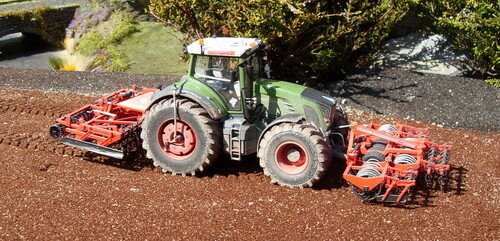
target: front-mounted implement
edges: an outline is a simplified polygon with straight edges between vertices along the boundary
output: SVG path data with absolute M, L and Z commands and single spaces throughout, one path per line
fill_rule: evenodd
M 386 125 L 371 124 L 367 125 L 359 125 L 352 128 L 347 153 L 347 167 L 342 177 L 352 185 L 355 194 L 365 201 L 392 202 L 405 202 L 411 188 L 417 184 L 418 175 L 424 175 L 424 180 L 429 187 L 435 181 L 441 189 L 446 185 L 447 175 L 451 168 L 449 162 L 451 146 L 447 145 L 439 145 L 428 140 L 427 129 L 421 129 L 403 125 Z

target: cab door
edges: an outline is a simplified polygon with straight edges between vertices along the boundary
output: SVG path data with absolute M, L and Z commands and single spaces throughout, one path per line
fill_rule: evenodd
M 193 73 L 194 78 L 204 83 L 215 91 L 224 101 L 230 113 L 242 113 L 243 108 L 241 98 L 241 91 L 242 87 L 240 79 L 241 71 L 238 66 L 239 62 L 239 58 L 228 57 L 196 55 L 193 60 L 195 63 Z

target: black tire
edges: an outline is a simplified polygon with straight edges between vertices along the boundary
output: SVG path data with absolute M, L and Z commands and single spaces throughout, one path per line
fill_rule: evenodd
M 390 142 L 388 140 L 382 139 L 377 139 L 373 141 L 372 144 L 377 144 L 386 145 Z
M 320 180 L 328 168 L 331 161 L 329 147 L 321 133 L 317 131 L 315 127 L 307 124 L 303 124 L 283 123 L 273 127 L 266 133 L 260 143 L 258 152 L 260 163 L 265 175 L 271 177 L 271 183 L 291 187 L 296 187 L 303 188 L 312 186 Z M 285 149 L 289 147 L 286 159 L 289 164 L 284 164 L 280 154 Z M 298 160 L 289 162 L 290 151 L 298 153 Z M 303 162 L 300 160 L 306 160 L 299 166 L 294 166 L 295 164 Z M 289 167 L 289 172 L 285 171 Z
M 377 139 L 372 142 L 372 146 L 368 149 L 370 150 L 383 151 L 385 150 L 387 145 L 389 142 L 387 140 L 383 139 Z
M 206 110 L 196 103 L 185 99 L 178 100 L 178 119 L 190 128 L 191 133 L 194 133 L 195 142 L 188 155 L 181 154 L 177 156 L 169 152 L 170 148 L 160 146 L 167 145 L 167 142 L 160 140 L 160 131 L 165 131 L 168 126 L 165 127 L 166 123 L 172 123 L 174 116 L 174 110 L 173 99 L 163 100 L 153 106 L 147 114 L 142 124 L 141 138 L 143 139 L 143 147 L 146 151 L 146 157 L 152 159 L 155 166 L 160 166 L 164 172 L 171 172 L 173 175 L 178 174 L 184 175 L 188 174 L 193 175 L 202 171 L 216 160 L 221 148 L 221 134 L 220 127 L 217 122 L 211 119 Z
M 368 149 L 371 151 L 375 150 L 378 151 L 384 151 L 386 149 L 386 145 L 382 144 L 374 144 Z
M 375 151 L 369 151 L 368 153 L 363 156 L 362 160 L 363 162 L 372 161 L 382 162 L 385 161 L 385 154 L 384 156 L 381 152 Z

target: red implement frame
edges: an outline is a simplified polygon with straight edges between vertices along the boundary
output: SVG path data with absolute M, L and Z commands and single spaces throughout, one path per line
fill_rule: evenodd
M 383 202 L 388 201 L 388 196 L 393 195 L 391 202 L 401 202 L 412 186 L 416 185 L 417 176 L 423 172 L 430 177 L 444 177 L 451 168 L 449 164 L 449 158 L 451 147 L 450 145 L 441 145 L 428 141 L 427 130 L 403 125 L 395 125 L 397 130 L 393 131 L 378 130 L 381 125 L 375 124 L 361 125 L 353 127 L 350 137 L 347 153 L 347 167 L 343 175 L 344 179 L 360 190 L 366 192 L 372 191 L 376 189 L 381 191 L 376 200 Z M 369 167 L 363 166 L 367 161 L 363 161 L 363 156 L 372 151 L 378 151 L 386 158 Z M 395 158 L 403 153 L 412 156 L 416 162 L 402 164 L 394 163 Z M 375 169 L 379 174 L 369 177 L 357 176 L 356 173 L 365 168 Z M 382 140 L 386 145 L 383 150 L 370 150 L 373 145 Z
M 65 135 L 80 141 L 90 142 L 102 146 L 108 146 L 120 140 L 131 130 L 138 126 L 142 120 L 144 114 L 149 103 L 151 95 L 158 89 L 146 89 L 138 90 L 134 85 L 130 90 L 124 89 L 102 98 L 98 100 L 93 104 L 87 105 L 69 114 L 57 119 L 57 123 L 64 126 Z

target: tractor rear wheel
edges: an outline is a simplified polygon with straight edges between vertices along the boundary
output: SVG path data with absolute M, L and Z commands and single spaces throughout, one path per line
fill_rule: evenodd
M 177 120 L 174 120 L 174 103 L 172 99 L 167 100 L 163 100 L 153 106 L 147 114 L 142 124 L 141 138 L 143 139 L 143 147 L 146 151 L 147 157 L 153 159 L 154 166 L 160 166 L 164 172 L 168 172 L 184 175 L 188 174 L 193 175 L 202 171 L 212 163 L 217 157 L 221 147 L 221 132 L 217 122 L 211 119 L 206 110 L 196 103 L 185 99 L 178 100 L 177 107 Z
M 261 167 L 263 168 L 265 174 L 271 178 L 271 183 L 276 183 L 283 186 L 304 188 L 312 186 L 319 181 L 328 168 L 331 160 L 329 148 L 321 133 L 317 131 L 315 127 L 305 124 L 284 123 L 273 127 L 266 133 L 260 143 L 258 153 Z

